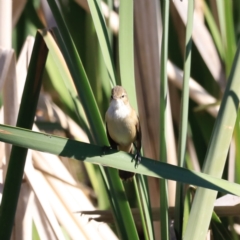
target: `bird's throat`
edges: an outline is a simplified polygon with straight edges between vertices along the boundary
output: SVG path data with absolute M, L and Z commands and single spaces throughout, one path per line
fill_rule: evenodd
M 131 114 L 131 109 L 129 105 L 127 105 L 122 102 L 118 102 L 114 101 L 115 102 L 111 102 L 110 106 L 107 112 L 107 114 L 108 114 L 110 118 L 115 119 L 124 119 L 129 116 L 130 112 Z

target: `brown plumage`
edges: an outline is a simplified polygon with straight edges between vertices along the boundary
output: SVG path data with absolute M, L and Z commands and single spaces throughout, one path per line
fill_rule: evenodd
M 105 116 L 107 133 L 108 139 L 110 144 L 112 148 L 116 149 L 130 153 L 134 154 L 134 146 L 137 152 L 136 159 L 139 163 L 141 159 L 140 153 L 141 145 L 141 131 L 139 119 L 137 114 L 134 109 L 130 105 L 128 99 L 127 94 L 124 88 L 120 86 L 117 86 L 112 89 L 111 96 L 110 104 Z M 131 179 L 134 175 L 134 173 L 125 171 L 119 170 L 119 175 L 121 179 L 126 180 Z

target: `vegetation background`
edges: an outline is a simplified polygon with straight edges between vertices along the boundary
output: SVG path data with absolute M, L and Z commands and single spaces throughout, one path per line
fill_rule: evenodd
M 13 239 L 119 239 L 240 239 L 239 199 L 240 153 L 238 149 L 240 138 L 238 107 L 240 94 L 240 67 L 238 42 L 240 30 L 240 2 L 236 0 L 152 0 L 148 1 L 118 0 L 28 0 L 8 1 L 0 0 L 0 59 L 1 123 L 31 129 L 47 133 L 43 135 L 0 125 L 0 141 L 16 144 L 13 148 L 0 142 L 0 153 L 2 181 L 1 187 L 2 199 L 0 211 L 0 239 L 9 239 L 11 234 Z M 141 120 L 143 158 L 141 166 L 135 169 L 128 155 L 121 153 L 101 157 L 101 146 L 108 145 L 104 125 L 104 116 L 108 106 L 111 88 L 116 84 L 124 86 L 128 93 L 131 104 L 138 112 Z M 115 168 L 127 169 L 145 175 L 137 175 L 132 182 L 120 182 Z M 56 135 L 96 145 L 84 145 L 52 136 Z M 146 158 L 160 161 L 148 168 L 152 162 Z M 75 161 L 83 158 L 79 155 L 86 156 L 86 162 Z M 180 167 L 176 168 L 159 162 L 166 162 Z M 226 179 L 228 183 L 207 176 Z M 28 152 L 22 147 L 38 150 Z M 199 171 L 209 175 L 198 175 Z M 109 169 L 101 164 L 114 167 Z M 47 140 L 42 136 L 51 136 Z

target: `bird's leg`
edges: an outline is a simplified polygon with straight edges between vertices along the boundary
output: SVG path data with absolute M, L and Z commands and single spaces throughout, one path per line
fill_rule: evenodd
M 137 150 L 137 154 L 136 152 L 134 159 L 135 157 L 136 162 L 135 163 L 135 167 L 136 169 L 139 164 L 140 164 L 141 160 L 141 154 L 139 150 Z
M 140 149 L 137 148 L 135 144 L 134 143 L 135 150 L 136 148 L 136 153 L 134 157 L 135 161 L 135 168 L 137 168 L 141 161 L 141 156 Z

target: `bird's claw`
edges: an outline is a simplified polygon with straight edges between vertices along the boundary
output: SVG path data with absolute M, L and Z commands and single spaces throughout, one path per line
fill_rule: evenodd
M 136 160 L 135 163 L 135 168 L 137 168 L 141 161 L 141 156 L 140 152 L 137 152 L 134 158 Z

